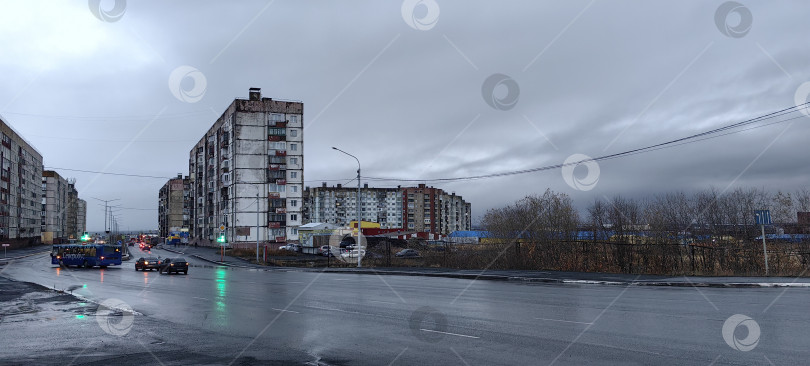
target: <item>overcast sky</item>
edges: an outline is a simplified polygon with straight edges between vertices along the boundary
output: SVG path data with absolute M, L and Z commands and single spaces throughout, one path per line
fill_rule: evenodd
M 0 76 L 0 114 L 44 155 L 44 164 L 66 177 L 75 177 L 80 196 L 88 201 L 88 230 L 103 230 L 103 209 L 94 198 L 117 199 L 123 229 L 157 229 L 157 195 L 165 179 L 124 177 L 67 171 L 73 169 L 167 177 L 188 173 L 188 151 L 235 97 L 246 98 L 249 87 L 260 87 L 265 97 L 304 101 L 306 185 L 319 185 L 322 180 L 352 179 L 356 162 L 329 148 L 334 145 L 359 157 L 364 176 L 421 179 L 469 176 L 560 164 L 575 153 L 595 157 L 673 139 L 793 106 L 796 99 L 807 100 L 802 84 L 810 80 L 809 2 L 744 2 L 722 6 L 724 1 L 355 1 L 351 2 L 273 1 L 95 1 L 0 1 Z M 683 146 L 598 163 L 598 175 L 582 164 L 566 180 L 561 169 L 501 178 L 431 184 L 462 196 L 472 204 L 475 222 L 486 210 L 547 189 L 569 193 L 583 208 L 596 197 L 633 196 L 666 191 L 751 186 L 792 191 L 809 182 L 810 118 L 803 118 Z M 373 186 L 394 186 L 408 182 L 369 182 Z

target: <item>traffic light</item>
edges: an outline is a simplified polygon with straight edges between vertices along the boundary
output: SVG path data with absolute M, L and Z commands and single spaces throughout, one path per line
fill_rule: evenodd
M 220 243 L 226 243 L 226 238 L 224 234 L 222 234 L 217 238 L 217 242 Z
M 90 237 L 87 232 L 84 232 L 81 238 L 81 241 L 86 242 L 90 240 Z

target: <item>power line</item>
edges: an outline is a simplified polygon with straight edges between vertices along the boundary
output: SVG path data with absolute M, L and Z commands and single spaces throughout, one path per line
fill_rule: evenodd
M 125 115 L 93 116 L 61 115 L 50 115 L 30 113 L 4 112 L 4 114 L 31 117 L 37 117 L 51 119 L 76 120 L 87 121 L 107 122 L 112 121 L 126 121 L 152 119 L 170 119 L 192 117 L 198 116 L 204 114 L 211 114 L 212 112 L 208 110 L 195 111 L 172 114 L 167 114 L 156 117 L 153 115 Z
M 131 177 L 146 178 L 167 179 L 171 179 L 176 177 L 167 177 L 159 176 L 143 175 L 123 173 L 107 172 L 95 171 L 75 169 L 55 167 L 45 167 L 45 169 L 56 170 L 60 170 L 80 172 L 98 174 L 105 175 L 122 176 Z
M 790 107 L 718 128 L 657 144 L 650 145 L 643 147 L 575 162 L 550 165 L 541 167 L 512 171 L 470 176 L 424 179 L 389 178 L 383 177 L 362 177 L 371 181 L 409 182 L 446 182 L 472 180 L 492 178 L 530 173 L 561 168 L 565 166 L 575 165 L 589 161 L 599 161 L 634 155 L 703 141 L 785 122 L 805 117 L 803 115 L 779 120 L 757 126 L 741 129 L 739 128 L 791 114 L 807 108 L 810 102 Z M 116 176 L 159 179 L 173 179 L 173 177 L 97 171 L 52 167 L 44 167 L 48 169 L 71 171 Z M 304 182 L 343 182 L 349 178 L 339 179 L 304 180 Z M 352 178 L 349 182 L 356 179 Z
M 731 130 L 797 112 L 802 108 L 807 108 L 809 102 L 783 109 L 722 127 L 665 142 L 598 157 L 575 162 L 550 165 L 536 168 L 472 176 L 445 178 L 421 179 L 409 179 L 374 177 L 364 177 L 368 180 L 382 181 L 417 182 L 445 182 L 471 180 L 491 178 L 515 175 L 557 169 L 567 166 L 576 165 L 589 161 L 599 161 L 612 159 L 654 151 L 666 148 L 678 146 L 745 131 L 752 129 L 785 122 L 804 117 L 803 115 L 773 122 L 760 126 L 727 132 Z M 711 136 L 721 132 L 726 133 L 715 136 Z

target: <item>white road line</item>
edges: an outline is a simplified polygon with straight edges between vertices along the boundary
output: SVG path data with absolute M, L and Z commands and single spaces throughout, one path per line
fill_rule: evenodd
M 270 309 L 282 312 L 289 312 L 293 313 L 300 314 L 300 312 L 288 310 L 280 309 L 276 308 L 272 308 Z
M 208 299 L 206 298 L 196 297 L 192 297 L 192 298 L 201 300 L 208 301 Z
M 370 302 L 381 303 L 386 304 L 395 305 L 398 303 L 384 301 L 370 300 L 368 301 Z
M 584 322 L 572 321 L 556 319 L 542 318 L 534 318 L 537 320 L 549 321 L 562 322 L 580 324 L 587 325 L 591 325 L 594 323 L 590 322 Z
M 481 338 L 479 337 L 474 336 L 459 334 L 446 332 L 433 330 L 427 329 L 420 329 L 421 331 L 437 333 L 443 334 L 456 336 L 470 338 L 477 339 Z

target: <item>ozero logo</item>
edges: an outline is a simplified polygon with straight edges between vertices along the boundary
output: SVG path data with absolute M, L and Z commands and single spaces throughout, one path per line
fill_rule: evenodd
M 715 22 L 717 27 L 721 33 L 729 37 L 736 38 L 742 38 L 750 31 L 753 21 L 753 17 L 751 12 L 748 8 L 741 4 L 733 1 L 729 1 L 720 5 L 717 9 L 715 15 Z M 732 14 L 736 18 L 737 22 L 730 22 Z
M 565 182 L 572 188 L 581 191 L 589 191 L 593 189 L 598 182 L 600 174 L 600 168 L 597 162 L 587 155 L 581 154 L 573 154 L 565 160 L 561 169 L 562 175 Z M 583 178 L 579 178 L 575 176 L 575 169 L 579 166 L 584 166 L 587 170 L 587 175 Z
M 82 259 L 84 258 L 84 254 L 66 254 L 62 257 L 65 259 Z
M 487 78 L 482 85 L 482 95 L 486 103 L 493 108 L 500 110 L 510 110 L 515 106 L 519 99 L 520 89 L 518 83 L 513 79 L 507 75 L 496 73 Z M 498 88 L 505 89 L 504 95 L 500 95 Z
M 90 10 L 96 18 L 105 22 L 116 22 L 122 18 L 126 10 L 126 0 L 115 0 L 112 9 L 108 10 L 102 9 L 101 0 L 89 0 L 88 3 Z
M 173 70 L 169 77 L 168 84 L 170 90 L 174 97 L 181 101 L 189 103 L 194 103 L 202 99 L 205 94 L 207 86 L 207 80 L 203 73 L 191 66 L 184 65 Z M 182 84 L 185 79 L 191 79 L 192 84 L 191 88 L 184 88 Z
M 134 320 L 134 315 L 131 307 L 123 301 L 118 299 L 108 299 L 100 304 L 96 313 L 96 319 L 99 326 L 108 334 L 120 337 L 126 335 L 132 327 Z
M 757 322 L 748 316 L 741 314 L 735 314 L 728 318 L 725 322 L 722 328 L 722 334 L 725 341 L 729 346 L 737 350 L 745 352 L 753 350 L 758 344 L 760 337 L 760 328 Z M 742 337 L 738 337 L 744 335 L 740 333 L 743 327 L 747 333 Z
M 409 320 L 409 326 L 413 334 L 419 339 L 425 342 L 434 343 L 441 340 L 448 327 L 448 321 L 445 315 L 437 309 L 427 306 L 422 306 L 413 312 Z
M 431 30 L 437 23 L 440 11 L 439 7 L 435 0 L 406 0 L 402 4 L 401 11 L 403 19 L 411 28 L 418 30 Z
M 807 116 L 810 116 L 810 114 L 807 109 L 810 108 L 810 104 L 808 104 L 808 98 L 810 95 L 810 82 L 803 82 L 797 89 L 794 95 L 794 100 L 795 104 L 802 113 Z

